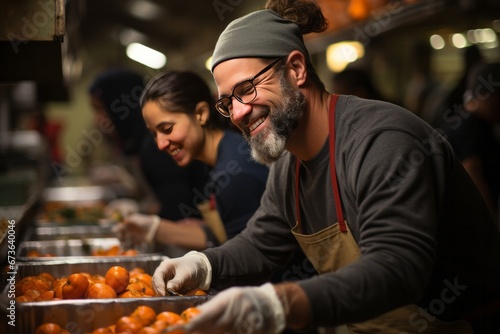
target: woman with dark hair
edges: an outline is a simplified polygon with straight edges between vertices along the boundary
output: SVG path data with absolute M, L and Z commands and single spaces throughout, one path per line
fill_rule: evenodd
M 191 72 L 172 71 L 167 73 L 160 73 L 147 84 L 140 101 L 146 126 L 153 135 L 159 150 L 168 153 L 179 166 L 186 167 L 196 161 L 201 161 L 211 167 L 209 182 L 202 188 L 196 189 L 192 205 L 184 207 L 187 212 L 201 210 L 204 222 L 199 224 L 186 221 L 186 224 L 177 224 L 154 215 L 132 215 L 126 218 L 124 227 L 132 235 L 142 241 L 155 240 L 164 244 L 172 244 L 190 249 L 203 249 L 220 243 L 234 236 L 244 229 L 248 220 L 259 205 L 261 196 L 265 188 L 268 172 L 268 168 L 255 162 L 251 159 L 248 145 L 242 136 L 229 128 L 229 122 L 218 115 L 214 107 L 215 103 L 209 87 L 199 76 Z M 213 210 L 205 210 L 207 203 Z
M 160 217 L 172 220 L 179 220 L 185 218 L 200 218 L 199 214 L 193 211 L 187 212 L 182 210 L 183 206 L 190 205 L 194 194 L 193 190 L 203 186 L 208 178 L 208 166 L 200 162 L 192 164 L 187 168 L 180 168 L 170 156 L 158 150 L 147 129 L 143 120 L 139 101 L 145 85 L 144 77 L 140 74 L 126 69 L 116 68 L 104 71 L 95 77 L 89 88 L 89 93 L 96 117 L 96 124 L 103 129 L 102 133 L 111 147 L 113 164 L 124 166 L 134 179 L 137 189 L 134 194 L 123 194 L 117 193 L 118 197 L 132 197 L 136 199 L 142 199 L 152 191 L 159 204 L 159 209 L 157 213 Z M 108 211 L 120 210 L 124 214 L 138 211 L 140 208 L 135 201 L 120 199 L 109 204 Z

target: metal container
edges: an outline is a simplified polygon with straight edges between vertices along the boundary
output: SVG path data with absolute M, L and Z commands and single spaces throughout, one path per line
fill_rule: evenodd
M 78 272 L 87 272 L 93 274 L 99 274 L 104 275 L 111 266 L 119 265 L 129 270 L 139 267 L 145 270 L 148 274 L 152 275 L 157 266 L 167 257 L 160 255 L 146 255 L 141 257 L 96 257 L 82 259 L 81 257 L 69 257 L 59 261 L 41 262 L 18 262 L 16 265 L 16 280 L 20 280 L 26 276 L 33 276 L 45 272 L 49 273 L 56 278 Z
M 72 333 L 77 333 L 81 334 L 88 333 L 98 328 L 112 325 L 122 316 L 128 315 L 140 305 L 149 305 L 158 313 L 164 311 L 171 311 L 179 313 L 188 307 L 195 306 L 207 301 L 210 297 L 210 296 L 179 296 L 132 298 L 64 300 L 40 302 L 16 303 L 15 308 L 15 327 L 4 325 L 3 333 L 34 333 L 38 326 L 47 322 L 55 322 Z M 131 270 L 136 267 L 140 267 L 152 275 L 157 267 L 166 257 L 159 255 L 152 255 L 138 258 L 134 257 L 86 259 L 70 259 L 63 261 L 41 262 L 17 262 L 16 267 L 16 281 L 24 277 L 47 272 L 57 278 L 77 272 L 87 272 L 93 274 L 105 274 L 109 268 L 115 265 L 119 265 Z M 4 313 L 11 301 L 7 296 L 10 287 L 7 286 L 0 299 Z
M 17 255 L 18 253 L 17 260 L 22 261 L 64 261 L 71 257 L 78 257 L 82 260 L 96 259 L 96 253 L 100 250 L 106 250 L 112 247 L 118 246 L 124 248 L 118 238 L 87 238 L 85 239 L 53 240 L 37 241 L 28 241 L 22 242 L 18 248 Z M 151 256 L 143 251 L 138 254 L 132 256 Z M 41 256 L 28 256 L 31 251 L 35 251 Z M 113 255 L 113 257 L 120 258 L 125 258 L 130 256 L 120 255 Z M 100 256 L 97 258 L 101 258 L 104 256 Z
M 32 228 L 27 232 L 27 241 L 50 240 L 74 239 L 87 238 L 97 238 L 116 237 L 116 233 L 112 229 L 111 225 L 102 226 L 94 225 L 76 225 L 72 226 L 46 226 L 42 227 L 40 226 Z
M 108 299 L 80 300 L 55 301 L 32 303 L 22 303 L 16 304 L 16 328 L 10 328 L 11 333 L 35 333 L 36 328 L 44 323 L 51 322 L 56 323 L 73 334 L 82 334 L 89 333 L 98 328 L 105 327 L 115 324 L 120 317 L 130 315 L 139 305 L 146 305 L 151 307 L 158 313 L 165 311 L 169 311 L 180 313 L 188 307 L 197 306 L 209 300 L 210 296 L 198 296 L 180 297 L 171 296 L 167 297 Z

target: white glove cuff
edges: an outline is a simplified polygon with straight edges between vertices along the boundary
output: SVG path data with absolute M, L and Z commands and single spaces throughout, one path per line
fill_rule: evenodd
M 153 222 L 146 236 L 145 240 L 147 243 L 151 243 L 154 239 L 157 231 L 159 227 L 161 220 L 162 219 L 158 216 L 156 215 L 154 216 L 153 217 Z
M 203 283 L 199 288 L 199 289 L 207 291 L 209 290 L 211 284 L 212 272 L 212 268 L 210 263 L 208 259 L 205 254 L 202 253 L 197 251 L 191 251 L 187 253 L 183 256 L 194 256 L 199 257 L 204 265 L 205 275 L 205 279 Z
M 257 289 L 259 289 L 268 296 L 271 303 L 270 308 L 270 312 L 272 312 L 275 326 L 273 333 L 281 333 L 285 328 L 285 321 L 286 323 L 284 307 L 281 302 L 278 296 L 274 287 L 271 283 L 267 283 L 262 285 Z

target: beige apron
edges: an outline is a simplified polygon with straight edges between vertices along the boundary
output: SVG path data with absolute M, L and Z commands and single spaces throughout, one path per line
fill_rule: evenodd
M 213 233 L 216 238 L 220 244 L 224 243 L 227 239 L 227 236 L 225 228 L 218 211 L 215 206 L 215 200 L 213 196 L 208 200 L 203 202 L 197 205 L 197 207 L 203 220 Z
M 297 222 L 292 231 L 305 254 L 319 273 L 332 272 L 357 260 L 361 254 L 358 246 L 352 235 L 344 218 L 341 206 L 335 169 L 335 147 L 334 118 L 337 95 L 332 95 L 329 111 L 330 123 L 330 168 L 337 215 L 339 222 L 319 232 L 309 235 L 302 234 L 301 225 L 299 199 L 299 176 L 300 162 L 297 158 L 296 175 L 296 200 Z M 372 334 L 376 333 L 391 334 L 422 333 L 427 334 L 473 334 L 472 328 L 466 321 L 444 322 L 437 319 L 416 305 L 412 304 L 399 308 L 367 321 L 360 323 L 346 324 L 350 333 L 361 333 Z M 417 314 L 420 321 L 412 324 L 411 321 Z

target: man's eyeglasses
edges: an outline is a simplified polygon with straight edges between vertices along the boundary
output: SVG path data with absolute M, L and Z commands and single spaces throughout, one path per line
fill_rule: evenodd
M 232 100 L 232 96 L 241 103 L 246 104 L 250 103 L 256 99 L 257 95 L 257 91 L 255 85 L 253 81 L 259 76 L 270 70 L 272 68 L 285 57 L 280 57 L 282 58 L 277 59 L 272 62 L 250 79 L 245 80 L 235 85 L 231 95 L 223 97 L 217 100 L 215 107 L 222 116 L 226 117 L 230 117 L 233 113 Z

